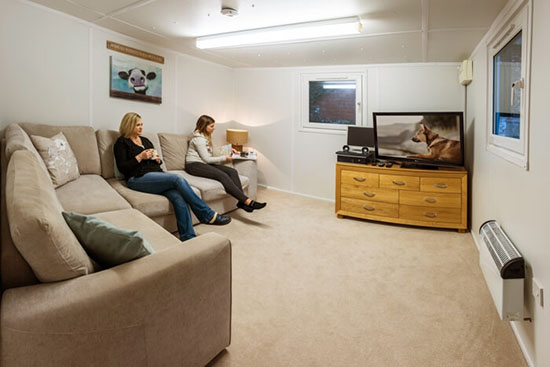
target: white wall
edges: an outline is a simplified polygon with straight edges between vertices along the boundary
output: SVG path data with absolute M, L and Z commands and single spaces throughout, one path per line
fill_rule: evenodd
M 246 145 L 259 151 L 261 158 L 258 162 L 260 183 L 277 188 L 307 195 L 334 200 L 336 151 L 340 150 L 346 141 L 345 133 L 334 134 L 305 132 L 300 130 L 299 79 L 300 73 L 340 71 L 362 71 L 367 73 L 367 111 L 368 125 L 372 127 L 372 111 L 463 111 L 465 102 L 464 97 L 464 87 L 460 86 L 457 80 L 457 64 L 417 64 L 371 65 L 323 68 L 283 68 L 235 69 L 235 126 L 249 129 L 250 142 Z
M 143 118 L 146 131 L 159 132 L 188 132 L 192 130 L 199 114 L 210 114 L 221 123 L 227 121 L 232 114 L 233 98 L 233 82 L 232 69 L 150 45 L 23 0 L 2 0 L 0 15 L 0 71 L 2 79 L 2 87 L 0 93 L 0 131 L 10 123 L 21 121 L 66 125 L 89 125 L 97 129 L 117 129 L 124 112 L 137 111 Z M 105 47 L 107 39 L 116 42 L 165 57 L 165 64 L 155 64 L 162 68 L 163 78 L 162 105 L 109 97 L 109 56 L 120 54 Z
M 548 292 L 550 288 L 550 247 L 548 243 L 548 235 L 545 229 L 548 224 L 548 209 L 550 202 L 548 191 L 550 184 L 550 152 L 548 140 L 550 136 L 550 125 L 548 121 L 548 87 L 550 83 L 550 49 L 547 42 L 550 37 L 550 24 L 547 16 L 550 12 L 550 2 L 534 0 L 531 72 L 530 130 L 529 135 L 530 146 L 528 171 L 501 158 L 486 150 L 487 51 L 483 40 L 473 55 L 474 65 L 474 80 L 467 90 L 468 120 L 470 127 L 470 133 L 474 146 L 470 172 L 472 179 L 471 185 L 472 189 L 471 228 L 479 246 L 478 228 L 485 220 L 496 219 L 524 257 L 528 265 L 528 277 L 526 281 L 525 300 L 527 310 L 533 319 L 533 323 L 525 322 L 517 322 L 513 324 L 525 353 L 533 366 L 550 366 L 550 316 L 548 312 L 550 299 L 547 292 L 545 308 L 536 306 L 531 291 L 531 273 Z

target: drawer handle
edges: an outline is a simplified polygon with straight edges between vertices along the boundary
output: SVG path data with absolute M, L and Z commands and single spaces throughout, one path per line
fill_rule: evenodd
M 401 186 L 406 185 L 406 182 L 402 181 L 400 181 L 392 180 L 392 182 L 393 184 Z
M 432 198 L 424 198 L 424 201 L 428 203 L 436 203 L 437 201 L 436 199 Z
M 359 182 L 363 182 L 366 181 L 366 178 L 360 177 L 353 177 L 353 179 Z
M 428 213 L 423 213 L 423 215 L 430 218 L 434 218 L 437 217 L 437 214 L 435 213 L 426 212 Z
M 375 207 L 363 205 L 363 209 L 367 210 L 368 211 L 374 211 L 375 209 Z
M 363 192 L 363 196 L 364 195 L 368 197 L 375 197 L 376 194 L 374 193 Z
M 448 186 L 447 184 L 435 183 L 437 184 L 434 184 L 435 187 L 444 189 L 449 187 Z

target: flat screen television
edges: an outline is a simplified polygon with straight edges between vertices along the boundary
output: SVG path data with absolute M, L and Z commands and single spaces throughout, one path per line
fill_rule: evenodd
M 374 112 L 373 116 L 375 143 L 375 157 L 379 159 L 400 162 L 402 167 L 433 168 L 440 166 L 464 166 L 464 141 L 463 112 Z

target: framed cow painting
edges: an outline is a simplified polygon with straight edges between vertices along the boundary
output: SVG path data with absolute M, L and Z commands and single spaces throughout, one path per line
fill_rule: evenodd
M 120 98 L 130 99 L 159 104 L 162 103 L 162 69 L 151 63 L 146 61 L 137 60 L 135 57 L 117 56 L 110 56 L 110 96 Z

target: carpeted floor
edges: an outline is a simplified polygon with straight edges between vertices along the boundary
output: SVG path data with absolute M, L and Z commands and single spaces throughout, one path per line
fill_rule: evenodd
M 527 366 L 508 322 L 500 321 L 478 265 L 478 254 L 471 235 L 449 230 L 435 230 L 386 224 L 350 219 L 337 219 L 331 203 L 261 188 L 257 199 L 269 202 L 265 209 L 249 213 L 240 210 L 230 213 L 233 219 L 229 225 L 220 227 L 200 225 L 196 227 L 198 234 L 214 230 L 231 238 L 233 274 L 232 343 L 209 366 L 213 367 L 236 366 L 315 366 L 430 367 L 472 366 L 481 367 L 518 367 Z

